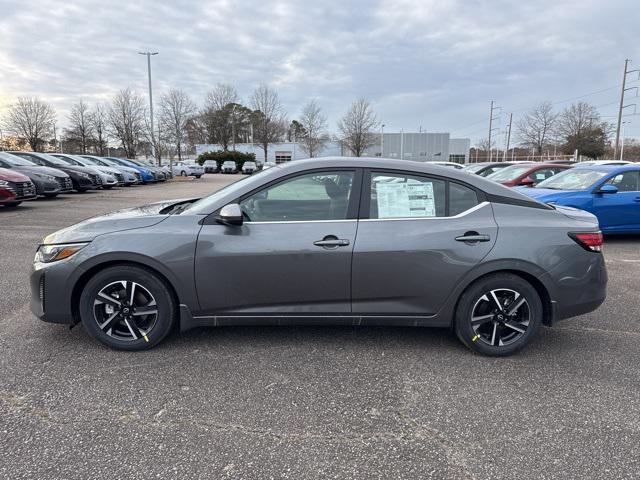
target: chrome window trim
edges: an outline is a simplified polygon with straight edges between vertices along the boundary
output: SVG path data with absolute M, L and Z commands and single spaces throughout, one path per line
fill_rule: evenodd
M 442 217 L 405 217 L 376 219 L 352 219 L 330 220 L 289 221 L 265 221 L 261 222 L 245 221 L 244 225 L 278 224 L 295 224 L 318 223 L 336 223 L 355 222 L 359 221 L 366 222 L 391 221 L 422 220 L 445 220 L 461 218 L 470 214 L 490 204 L 490 202 L 484 201 L 469 209 L 454 216 Z
M 291 224 L 314 223 L 336 223 L 353 222 L 357 222 L 357 219 L 341 219 L 337 220 L 316 220 L 300 221 L 302 220 L 294 221 L 246 221 L 242 223 L 248 225 L 273 224 Z
M 470 214 L 490 204 L 490 202 L 484 201 L 477 205 L 465 211 L 453 216 L 431 217 L 406 217 L 388 218 L 364 219 L 359 220 L 365 222 L 396 221 L 419 220 L 449 220 L 454 219 L 461 218 Z

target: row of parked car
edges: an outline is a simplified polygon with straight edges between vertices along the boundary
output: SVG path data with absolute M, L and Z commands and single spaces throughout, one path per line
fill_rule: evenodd
M 173 172 L 167 167 L 155 166 L 141 161 L 111 157 L 100 157 L 91 155 L 51 154 L 16 151 L 0 152 L 0 205 L 7 207 L 15 207 L 24 201 L 44 197 L 51 198 L 63 193 L 78 192 L 99 189 L 110 189 L 117 186 L 126 186 L 162 182 L 174 176 Z
M 224 162 L 219 166 L 215 160 L 205 160 L 203 164 L 205 173 L 213 173 L 234 174 L 241 173 L 250 175 L 258 171 L 270 168 L 276 165 L 275 162 L 266 162 L 262 164 L 259 164 L 253 161 L 247 161 L 243 163 L 241 168 L 239 168 L 235 161 L 229 160 Z
M 470 164 L 463 167 L 464 171 L 473 174 L 480 175 L 509 187 L 513 187 L 524 194 L 546 204 L 577 208 L 594 214 L 598 219 L 601 231 L 605 233 L 640 233 L 640 164 L 621 160 L 602 160 L 576 163 L 568 161 L 548 163 L 516 162 L 489 162 Z

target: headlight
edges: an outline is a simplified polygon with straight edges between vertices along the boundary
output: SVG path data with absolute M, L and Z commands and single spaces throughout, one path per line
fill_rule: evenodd
M 35 255 L 34 262 L 49 263 L 65 259 L 70 257 L 86 246 L 89 243 L 76 243 L 72 244 L 48 245 L 41 245 Z
M 77 172 L 78 176 L 85 179 L 91 179 L 91 176 L 88 174 L 81 172 Z
M 4 180 L 0 180 L 0 187 L 5 187 L 9 186 L 9 182 L 8 182 Z

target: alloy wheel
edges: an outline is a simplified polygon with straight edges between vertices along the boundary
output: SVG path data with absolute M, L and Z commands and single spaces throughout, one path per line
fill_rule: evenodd
M 475 342 L 479 341 L 491 346 L 500 347 L 515 343 L 527 332 L 531 319 L 531 309 L 524 295 L 512 289 L 498 288 L 485 293 L 475 302 L 471 315 L 471 325 L 474 335 L 471 341 Z
M 155 299 L 148 289 L 139 283 L 126 280 L 122 280 L 110 283 L 101 289 L 94 299 L 93 308 L 94 318 L 101 330 L 107 335 L 120 341 L 134 341 L 142 339 L 149 343 L 148 335 L 154 327 L 158 318 L 158 308 Z

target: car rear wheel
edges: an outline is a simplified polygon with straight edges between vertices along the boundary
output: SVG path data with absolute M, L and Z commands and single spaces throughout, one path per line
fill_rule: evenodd
M 143 350 L 151 348 L 163 340 L 171 330 L 176 318 L 176 305 L 169 287 L 159 276 L 143 268 L 127 265 L 106 268 L 90 279 L 84 288 L 80 300 L 80 311 L 82 323 L 90 334 L 99 341 L 112 348 L 123 350 Z
M 535 288 L 520 276 L 506 273 L 487 276 L 472 284 L 461 296 L 456 312 L 455 329 L 457 336 L 466 346 L 475 351 L 489 356 L 506 356 L 514 353 L 527 345 L 542 323 L 543 312 L 541 299 Z
M 13 208 L 19 206 L 22 202 L 18 201 L 20 202 L 13 202 L 4 204 L 5 207 L 9 208 Z
M 46 198 L 54 198 L 58 196 L 58 193 L 45 193 L 44 196 Z
M 182 170 L 184 171 L 181 171 L 181 176 L 186 177 L 187 175 L 186 171 Z

